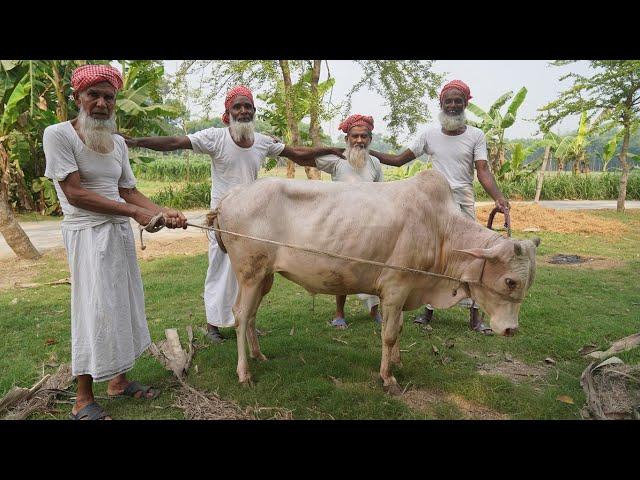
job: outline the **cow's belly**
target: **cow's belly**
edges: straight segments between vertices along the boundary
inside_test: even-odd
[[[380,269],[370,266],[323,257],[319,257],[313,254],[299,253],[291,255],[281,256],[272,269],[286,278],[301,286],[311,293],[342,295],[360,293],[377,294],[376,282]]]

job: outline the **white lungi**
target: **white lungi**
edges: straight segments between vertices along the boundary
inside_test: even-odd
[[[94,381],[105,381],[131,369],[135,361],[149,346],[151,342],[144,307],[144,295],[141,276],[136,257],[134,237],[129,222],[121,223],[106,222],[98,226],[76,230],[68,229],[62,226],[62,234],[66,249],[71,275],[71,302],[72,372],[74,376],[87,374],[92,376]]]
[[[239,147],[233,140],[227,128],[210,128],[188,135],[194,152],[208,154],[212,161],[211,172],[212,178],[211,209],[215,208],[227,192],[235,186],[249,184],[256,180],[260,168],[266,157],[274,157],[280,154],[284,148],[284,144],[274,141],[271,137],[255,132],[253,145],[247,148]],[[238,292],[238,284],[228,256],[221,250],[212,236],[209,246],[209,263],[204,288],[204,299],[207,323],[219,327],[230,327],[235,325],[232,309]]]
[[[219,327],[231,327],[235,325],[235,320],[232,311],[238,292],[238,285],[235,273],[232,268],[229,256],[221,250],[213,235],[209,243],[209,263],[204,288],[204,299],[207,322],[212,325]]]
[[[94,381],[105,381],[131,369],[135,361],[149,346],[151,342],[144,309],[144,295],[139,267],[137,261],[133,234],[128,217],[94,212],[70,204],[59,183],[73,173],[78,171],[82,187],[113,201],[125,203],[119,194],[119,188],[133,188],[137,184],[129,162],[127,145],[121,136],[113,134],[114,148],[112,152],[104,154],[92,151],[80,139],[69,121],[47,126],[42,139],[46,162],[45,175],[52,179],[64,214],[61,229],[67,255],[71,277],[71,363],[73,375],[91,375]]]

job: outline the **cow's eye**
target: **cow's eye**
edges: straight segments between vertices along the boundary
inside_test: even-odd
[[[514,280],[510,278],[506,278],[505,281],[507,285],[507,287],[511,290],[515,289],[517,285],[517,282]]]

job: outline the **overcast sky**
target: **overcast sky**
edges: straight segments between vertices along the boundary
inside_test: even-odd
[[[506,137],[511,138],[531,137],[537,130],[536,123],[525,120],[534,118],[537,114],[536,109],[557,98],[558,94],[571,84],[571,80],[559,81],[560,77],[569,72],[585,74],[589,72],[588,62],[584,61],[562,67],[550,66],[549,61],[535,60],[436,60],[433,66],[435,72],[446,73],[446,80],[461,79],[470,86],[473,102],[485,110],[501,95],[511,89],[515,94],[523,85],[527,88],[528,94],[518,113],[516,123],[507,130]],[[353,96],[352,113],[372,115],[375,121],[375,134],[388,134],[382,119],[388,112],[383,99],[376,94],[363,89]],[[332,96],[335,102],[341,101],[350,88],[361,78],[362,72],[359,66],[353,61],[329,61],[331,74],[336,80]],[[323,124],[323,128],[332,138],[336,137],[341,119],[337,118]],[[574,117],[563,122],[555,131],[566,132],[577,127],[578,118]],[[166,73],[174,74],[181,61],[165,61]],[[430,100],[428,104],[432,119],[435,119],[439,107],[436,100]],[[219,107],[213,107],[213,112],[223,113],[222,98]],[[189,106],[196,118],[199,112],[196,106]],[[323,74],[320,81],[326,79],[327,72],[323,63]],[[475,119],[474,115],[467,111],[469,119]],[[400,140],[407,141],[407,132]]]

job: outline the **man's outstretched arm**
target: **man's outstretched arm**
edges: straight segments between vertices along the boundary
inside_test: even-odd
[[[120,134],[125,140],[128,147],[133,148],[137,147],[160,151],[172,151],[182,149],[193,149],[190,139],[186,136],[167,136],[145,137],[140,137],[136,138],[130,137]]]
[[[279,156],[288,158],[298,164],[302,166],[316,167],[315,158],[324,155],[336,155],[342,158],[344,158],[343,152],[345,148],[329,147],[297,147],[285,146]]]
[[[494,199],[496,206],[500,207],[501,213],[506,213],[509,208],[509,202],[507,201],[497,185],[493,176],[489,169],[487,160],[478,160],[475,162],[478,180],[489,195]]]
[[[406,149],[405,151],[400,154],[396,155],[386,153],[382,153],[372,150],[369,151],[370,155],[377,157],[381,163],[392,166],[398,167],[403,165],[415,159],[416,157],[414,153],[410,149]]]

